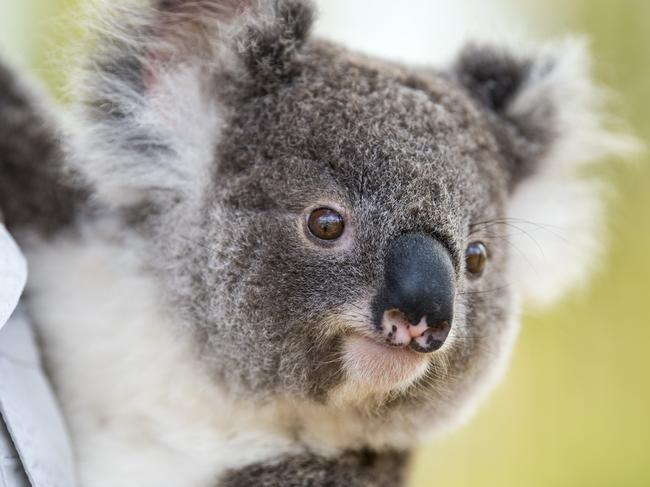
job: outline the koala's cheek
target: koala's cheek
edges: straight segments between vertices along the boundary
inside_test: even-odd
[[[429,363],[428,355],[420,354],[407,348],[390,348],[364,336],[354,335],[346,338],[343,345],[343,366],[347,380],[367,390],[380,393],[403,389],[412,384],[426,373]]]

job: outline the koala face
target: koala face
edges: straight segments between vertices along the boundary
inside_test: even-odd
[[[516,325],[514,272],[522,270],[507,225],[516,201],[525,200],[533,183],[569,175],[567,160],[582,162],[606,151],[593,142],[603,135],[585,97],[592,90],[583,73],[581,51],[574,48],[520,56],[495,47],[469,46],[452,67],[437,72],[370,59],[308,36],[313,11],[307,3],[289,0],[264,4],[207,0],[163,2],[130,18],[111,39],[100,38],[87,83],[92,88],[82,96],[82,118],[92,128],[81,133],[77,144],[84,158],[76,167],[91,181],[109,210],[124,215],[143,240],[146,263],[160,275],[170,307],[186,321],[212,374],[233,394],[262,401],[271,398],[354,404],[381,418],[406,409],[423,411],[432,423],[455,412],[498,371],[509,351]],[[586,128],[576,131],[569,113],[575,113]],[[574,150],[588,141],[590,149]]]
[[[323,398],[345,380],[377,392],[436,389],[442,363],[450,364],[445,373],[457,378],[459,386],[475,379],[476,372],[466,373],[467,364],[455,356],[472,357],[473,368],[500,350],[507,329],[503,318],[511,313],[505,284],[507,249],[488,241],[480,224],[503,215],[508,192],[506,176],[494,142],[486,133],[486,123],[460,88],[437,74],[424,76],[401,69],[387,69],[321,43],[307,46],[291,83],[237,105],[217,147],[212,184],[203,207],[201,247],[187,249],[187,254],[202,253],[203,266],[193,266],[195,286],[189,299],[201,298],[193,310],[218,364],[223,364],[227,379],[253,392],[289,393]],[[485,248],[486,269],[467,269],[467,258],[477,244]]]

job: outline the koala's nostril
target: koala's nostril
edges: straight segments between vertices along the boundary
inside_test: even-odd
[[[384,312],[381,322],[381,330],[388,343],[394,346],[410,346],[414,351],[425,353],[431,352],[439,349],[444,344],[451,329],[451,324],[447,321],[441,321],[433,323],[429,323],[424,317],[416,324],[413,326],[399,310],[389,310]]]
[[[421,335],[415,338],[411,341],[410,346],[413,350],[423,353],[428,353],[440,349],[445,342],[451,329],[451,325],[447,321],[443,321],[434,324]]]
[[[394,333],[391,337],[385,333],[391,343],[398,345],[410,344],[413,349],[422,352],[429,352],[439,349],[444,343],[450,331],[454,315],[455,281],[454,271],[450,255],[442,244],[429,236],[421,234],[406,234],[397,238],[391,245],[387,254],[385,264],[385,283],[375,302],[376,317],[381,329]],[[398,312],[404,327],[408,328],[408,334],[398,326],[396,330],[392,330],[396,322],[391,319],[391,312]]]

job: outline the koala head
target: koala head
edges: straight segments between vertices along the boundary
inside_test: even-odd
[[[499,374],[516,332],[519,296],[556,297],[580,274],[590,256],[594,209],[593,186],[574,177],[578,167],[613,150],[613,139],[601,126],[582,46],[574,43],[522,53],[491,45],[474,44],[465,48],[451,67],[436,70],[384,62],[309,36],[314,11],[307,1],[160,0],[147,7],[114,7],[102,14],[103,24],[91,58],[84,64],[78,107],[79,125],[72,162],[94,187],[99,201],[140,237],[145,264],[160,277],[168,305],[189,325],[208,370],[234,395],[261,401],[283,399],[362,409],[367,417],[385,421],[409,413],[403,427],[440,423],[456,415]],[[566,246],[550,243],[559,233]]]

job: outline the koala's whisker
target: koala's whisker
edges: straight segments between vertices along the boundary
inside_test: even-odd
[[[511,248],[519,254],[527,263],[530,267],[533,272],[537,273],[537,270],[528,257],[525,252],[520,249],[505,235],[499,235],[498,238],[503,241]],[[507,225],[517,229],[521,233],[510,236],[520,235],[524,234],[536,245],[540,252],[543,257],[544,253],[543,249],[537,240],[532,236],[530,232],[524,230],[514,226],[507,222],[499,222],[499,224]],[[488,238],[492,238],[492,236],[488,236]]]
[[[342,315],[340,316],[348,321],[362,322],[366,322],[370,320],[370,316],[361,314],[359,315]]]
[[[368,315],[361,312],[357,312],[353,311],[354,312],[346,312],[339,315],[338,316],[343,319],[367,319]]]
[[[469,227],[482,226],[485,228],[495,225],[500,224],[507,224],[511,222],[526,223],[535,226],[540,226],[542,225],[532,221],[519,218],[507,217],[501,217],[472,223]]]
[[[369,321],[371,318],[369,314],[361,312],[347,312],[340,315],[339,316],[344,319],[348,320],[365,321]]]
[[[348,305],[357,309],[363,309],[360,306],[354,303],[349,303]]]
[[[538,229],[546,232],[552,235],[561,240],[565,243],[570,244],[570,240],[566,237],[557,231],[562,227],[555,225],[545,224],[541,224],[537,223],[527,222],[528,224],[535,225]],[[555,230],[551,230],[551,228],[555,228]]]
[[[489,220],[475,223],[470,226],[470,234],[473,234],[479,231],[482,231],[493,227],[499,225],[509,226],[521,230],[519,227],[515,226],[513,222],[518,223],[525,223],[534,227],[542,229],[541,225],[534,222],[526,221],[520,221],[516,219],[504,218]],[[476,229],[473,227],[478,227]]]
[[[497,239],[515,237],[522,235],[525,235],[527,232],[522,229],[517,229],[517,231],[516,232],[506,233],[484,233],[482,237],[482,238],[487,239]]]
[[[506,284],[506,285],[495,288],[485,290],[473,291],[465,291],[457,293],[460,295],[469,295],[484,294],[496,292],[500,291],[505,290],[511,287],[511,284]]]
[[[366,310],[362,307],[361,306],[354,303],[349,303],[349,306],[353,307],[362,312],[366,312]]]
[[[478,232],[492,227],[496,225],[502,225],[506,223],[506,219],[493,219],[491,220],[487,220],[474,223],[470,225],[470,230],[469,234],[472,235]]]
[[[454,339],[458,339],[470,341],[468,340],[472,339],[470,340],[479,339],[490,338],[492,335],[488,333],[480,334],[474,334],[468,333],[466,334],[458,334],[454,335]]]
[[[351,313],[357,313],[365,315],[367,315],[368,311],[360,307],[354,307],[357,309],[353,310],[347,310],[341,313],[343,315]]]
[[[488,222],[482,227],[474,231],[470,232],[470,235],[473,235],[487,228],[490,228],[496,225],[503,225],[514,229],[520,232],[511,236],[523,235],[527,236],[537,247],[542,255],[544,255],[543,249],[537,240],[533,237],[531,232],[511,223],[509,219],[502,219],[500,220],[495,220]],[[527,222],[530,224],[541,230],[545,230],[541,226],[531,222]],[[499,238],[508,242],[507,236],[504,235],[499,237]],[[492,235],[488,235],[488,238],[495,238],[496,236]]]
[[[530,231],[525,230],[511,223],[507,223],[508,227],[514,228],[521,232],[522,232],[522,234],[529,238],[531,242],[533,242],[538,249],[541,255],[544,256],[544,250],[543,248],[535,238]],[[510,243],[509,239],[503,238],[506,242]]]
[[[317,365],[321,366],[325,366],[333,364],[340,364],[342,360],[343,356],[339,351],[332,356],[334,357],[329,360],[318,360]]]
[[[562,227],[558,225],[553,225],[548,223],[544,223],[534,222],[534,221],[521,218],[514,218],[510,217],[512,218],[507,218],[508,221],[513,221],[530,225],[538,227],[542,229],[545,229],[549,227],[552,228],[554,227],[558,229]]]
[[[443,363],[438,363],[432,362],[426,374],[409,390],[409,394],[413,397],[417,397],[424,393],[432,393],[441,398],[444,398],[444,393],[449,393],[449,385],[453,384],[456,381],[449,371],[449,365],[446,360],[442,360]]]
[[[520,233],[515,235],[523,234],[530,235],[530,231],[524,230],[521,226],[515,225],[515,223],[528,225],[533,227],[537,230],[540,230],[549,233],[567,243],[571,243],[565,236],[558,232],[562,227],[558,225],[554,225],[546,223],[541,223],[519,218],[504,218],[502,219],[489,220],[485,222],[477,222],[470,227],[481,225],[484,225],[482,227],[475,230],[470,230],[470,236],[480,231],[496,225],[505,225],[517,229]]]
[[[507,245],[519,254],[523,259],[531,270],[536,274],[538,274],[538,270],[524,251],[521,250],[518,246],[513,243],[508,239],[504,238],[503,241],[505,241]],[[543,250],[539,244],[533,239],[532,239],[537,245],[539,249],[542,256],[544,256]]]

